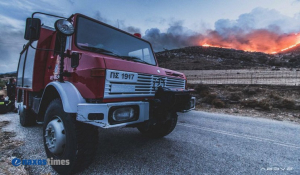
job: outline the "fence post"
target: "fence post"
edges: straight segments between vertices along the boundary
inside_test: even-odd
[[[226,76],[227,80],[227,84],[229,84],[228,76],[229,74],[227,71]]]
[[[298,80],[297,77],[297,73],[298,71],[296,69],[296,81],[295,85],[297,85]]]
[[[283,74],[282,72],[282,80],[284,76],[283,77],[284,72]]]
[[[287,72],[285,72],[285,86],[286,84],[287,76]]]

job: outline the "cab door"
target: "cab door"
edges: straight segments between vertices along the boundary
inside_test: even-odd
[[[29,44],[27,44],[24,48],[22,52],[20,54],[19,62],[17,72],[17,87],[22,88],[32,89],[33,72],[35,55],[36,54],[36,50],[29,46]],[[37,46],[37,41],[33,41],[35,42],[32,42],[32,46],[35,47]]]

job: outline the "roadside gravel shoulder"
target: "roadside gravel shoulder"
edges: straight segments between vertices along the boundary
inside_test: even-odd
[[[20,125],[19,120],[18,114],[14,113],[8,113],[4,115],[0,115],[0,121],[9,121],[9,124],[3,128],[1,132],[6,131],[14,132],[16,137],[9,138],[15,141],[23,143],[14,149],[9,150],[4,150],[7,155],[7,165],[6,169],[13,170],[21,168],[24,169],[22,173],[17,172],[15,173],[9,172],[12,174],[49,174],[58,174],[48,165],[37,165],[25,166],[21,165],[16,167],[11,164],[11,160],[14,158],[27,159],[47,159],[44,149],[42,139],[42,125],[37,124],[34,126],[25,128]]]
[[[12,161],[15,157],[19,157],[18,158],[22,156],[20,149],[24,143],[24,136],[21,132],[19,135],[18,127],[16,125],[15,118],[16,118],[14,113],[10,114],[4,114],[6,115],[1,114],[0,117],[0,174],[12,174],[25,175],[29,174],[24,165],[16,166],[16,167],[12,165]]]

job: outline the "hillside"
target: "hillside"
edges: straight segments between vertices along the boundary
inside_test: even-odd
[[[8,76],[13,75],[11,76],[16,76],[17,71],[11,71],[13,72],[0,73],[0,76]]]
[[[156,52],[156,56],[161,67],[178,70],[218,70],[239,69],[268,68],[275,67],[296,68],[300,68],[300,46],[293,48],[277,54],[269,54],[258,52],[251,52],[239,50],[223,48],[211,47],[194,46],[192,47],[188,47],[160,52]]]

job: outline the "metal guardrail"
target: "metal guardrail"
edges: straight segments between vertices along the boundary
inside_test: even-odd
[[[193,84],[203,83],[204,84],[251,84],[255,85],[259,84],[264,85],[277,85],[296,86],[300,86],[300,72],[296,71],[258,71],[236,70],[206,70],[208,71],[203,70],[199,71],[195,70],[196,71],[180,71],[186,74],[188,81],[188,83]]]

